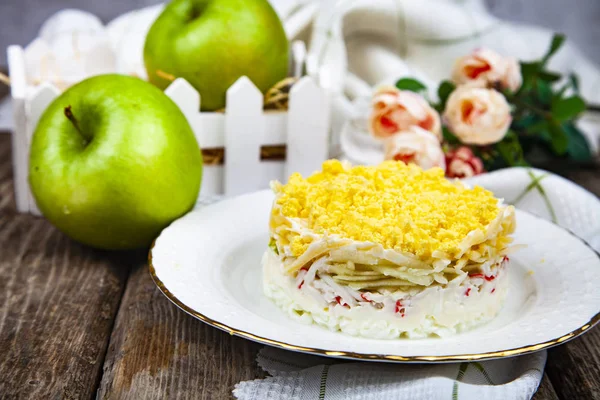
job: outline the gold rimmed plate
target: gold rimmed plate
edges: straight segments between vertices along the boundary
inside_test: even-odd
[[[442,338],[382,340],[355,337],[293,320],[262,294],[261,258],[268,244],[268,218],[273,197],[269,190],[230,199],[194,210],[165,229],[153,245],[149,256],[151,276],[167,298],[184,311],[210,325],[241,337],[290,350],[332,357],[391,362],[447,362],[490,359],[520,355],[544,349],[570,340],[590,329],[600,318],[600,293],[595,286],[600,280],[600,257],[580,239],[555,224],[518,210],[515,242],[528,245],[511,257],[509,268],[510,288],[504,308],[494,320],[473,330]]]

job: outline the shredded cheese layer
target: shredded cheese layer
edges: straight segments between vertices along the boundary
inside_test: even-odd
[[[319,257],[326,256],[329,264],[342,264],[350,261],[354,264],[365,265],[383,275],[401,279],[399,272],[409,272],[413,277],[417,269],[435,270],[425,274],[449,272],[447,268],[454,268],[458,272],[489,261],[496,262],[506,255],[515,226],[513,206],[503,206],[489,191],[479,187],[469,188],[459,181],[448,181],[440,168],[425,171],[414,165],[407,165],[401,162],[389,161],[374,167],[363,166],[349,167],[336,160],[325,161],[322,171],[305,178],[298,174],[292,175],[287,184],[273,183],[272,188],[276,195],[271,214],[270,227],[273,241],[284,262],[289,273],[293,273]],[[416,275],[411,283],[430,283],[432,277],[416,279]],[[410,268],[411,271],[394,271],[395,267]]]
[[[286,185],[276,184],[272,185],[277,195],[270,228],[276,229],[284,217],[302,221],[302,225],[318,234],[338,235],[351,240],[380,244],[385,248],[414,254],[426,260],[436,250],[455,257],[461,250],[460,245],[470,232],[484,231],[488,225],[497,218],[502,210],[492,193],[480,187],[468,189],[462,183],[445,180],[443,170],[436,168],[424,171],[415,165],[392,161],[385,162],[376,167],[360,166],[345,168],[338,159],[324,162],[322,170],[305,179],[299,174],[293,174]],[[290,239],[292,254],[298,257],[307,250],[310,240],[300,237]]]

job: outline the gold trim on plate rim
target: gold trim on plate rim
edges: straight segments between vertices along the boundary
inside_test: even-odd
[[[438,356],[406,356],[333,351],[322,349],[298,346],[252,334],[248,332],[236,329],[214,320],[187,306],[165,287],[163,283],[157,276],[152,261],[152,251],[157,240],[152,243],[148,256],[149,270],[152,279],[162,293],[174,304],[185,312],[209,325],[222,330],[230,334],[242,337],[260,343],[289,350],[324,356],[363,360],[369,360],[412,363],[435,363],[450,362],[479,361],[528,354],[555,346],[578,337],[600,322],[600,311],[585,324],[573,331],[558,338],[544,342],[506,350],[473,354]],[[567,229],[555,224],[559,228],[580,240],[584,245],[592,250],[600,260],[600,254],[583,239]],[[520,210],[537,218],[544,219],[536,215]]]

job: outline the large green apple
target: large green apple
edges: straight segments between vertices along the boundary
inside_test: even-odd
[[[226,91],[240,76],[247,75],[259,89],[264,92],[286,76],[288,67],[288,42],[280,20],[267,0],[175,0],[168,5],[149,30],[145,43],[144,58],[146,68],[150,81],[162,89],[168,86],[174,77],[183,77],[201,93],[201,110],[215,110],[225,106]]]
[[[136,78],[118,75],[100,75],[86,80],[70,88],[51,103],[42,116],[34,133],[30,154],[29,182],[36,202],[45,217],[57,227],[75,240],[95,247],[107,249],[127,249],[149,245],[162,229],[172,221],[192,208],[198,195],[202,172],[202,160],[200,150],[191,128],[177,105],[155,86]]]

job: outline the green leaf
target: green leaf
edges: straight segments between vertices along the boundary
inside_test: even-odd
[[[565,123],[567,124],[563,124],[563,129],[567,134],[568,138],[567,155],[572,159],[576,161],[583,162],[590,161],[592,157],[591,151],[588,142],[584,136],[578,128],[574,124],[570,123]]]
[[[460,144],[460,140],[445,126],[443,126],[442,129],[444,141],[452,145],[456,144]]]
[[[545,106],[549,106],[552,102],[553,95],[552,90],[550,84],[544,81],[538,80],[535,85],[536,93],[537,94],[539,103]]]
[[[550,128],[550,125],[547,119],[542,119],[533,124],[532,124],[526,128],[526,133],[533,134],[539,134],[545,132],[549,132]]]
[[[522,131],[528,132],[531,126],[536,124],[540,122],[540,117],[534,114],[527,114],[518,118],[514,118],[512,124],[513,129],[517,130]]]
[[[571,86],[576,94],[579,94],[580,91],[579,78],[576,74],[573,73],[569,75],[569,81],[571,85]]]
[[[444,109],[448,98],[452,92],[456,89],[456,87],[452,82],[448,81],[442,81],[439,86],[437,92],[440,103],[441,109]]]
[[[565,84],[558,90],[558,91],[554,93],[554,98],[556,99],[560,99],[565,93],[568,89],[572,87],[571,83],[569,82]]]
[[[531,88],[538,74],[541,69],[541,65],[540,62],[520,62],[521,72],[523,80],[523,83],[519,92],[520,93],[524,92]]]
[[[420,92],[425,91],[427,88],[424,84],[419,81],[415,79],[409,78],[402,78],[396,82],[396,87],[400,90],[405,90],[419,93]]]
[[[572,89],[575,94],[578,95],[580,91],[579,80],[578,76],[574,74],[570,74],[568,77],[568,81],[556,92],[554,96],[555,98],[559,98],[563,96],[565,92],[569,89]]]
[[[509,130],[503,140],[495,144],[494,146],[497,150],[508,166],[524,166],[528,165],[523,156],[523,151],[518,138],[516,132]]]
[[[548,129],[539,131],[536,137],[540,139],[540,141],[549,145],[551,145],[553,138],[551,127],[552,126],[548,125]]]
[[[547,52],[543,57],[541,61],[541,65],[545,65],[550,58],[557,52],[564,43],[566,38],[565,35],[561,34],[555,34],[552,39],[550,47]]]
[[[566,152],[568,147],[569,139],[566,132],[562,128],[560,125],[552,124],[550,126],[551,140],[550,144],[553,151],[558,155],[564,155]]]
[[[537,62],[520,62],[521,69],[521,73],[522,73],[524,79],[530,77],[530,76],[535,74],[536,76],[539,71],[540,71],[540,66],[541,68],[540,62],[536,61]]]
[[[572,97],[561,99],[557,99],[553,102],[551,110],[553,115],[557,120],[562,121],[573,119],[581,113],[586,110],[586,103],[581,97],[577,96],[572,96]]]
[[[549,71],[541,71],[538,75],[539,78],[545,81],[552,83],[557,81],[561,79],[561,74]]]
[[[469,146],[476,156],[478,156],[483,162],[485,171],[492,171],[510,166],[505,160],[502,156],[498,150],[498,143],[490,146],[476,147],[478,146]]]

